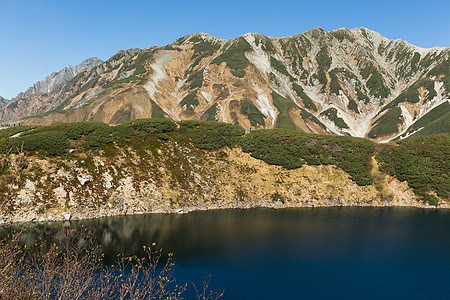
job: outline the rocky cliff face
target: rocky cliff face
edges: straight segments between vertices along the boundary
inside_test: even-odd
[[[373,172],[375,179],[373,185],[361,186],[350,180],[348,174],[334,166],[304,166],[294,170],[287,170],[280,167],[266,164],[237,149],[226,148],[215,151],[200,150],[185,143],[161,142],[153,139],[150,149],[122,149],[121,155],[110,157],[108,153],[100,151],[74,153],[72,159],[50,158],[44,159],[32,156],[10,155],[11,167],[0,174],[0,224],[19,221],[37,221],[88,218],[111,215],[156,212],[183,212],[202,209],[262,207],[280,208],[285,207],[343,206],[423,206],[405,182],[400,182],[394,178],[378,172],[375,161]]]
[[[22,116],[32,115],[41,111],[46,111],[46,101],[51,94],[54,93],[70,80],[80,73],[92,68],[104,62],[99,59],[94,57],[87,59],[78,65],[74,66],[68,66],[57,72],[51,74],[43,80],[37,82],[31,87],[24,92],[19,93],[18,95],[11,100],[9,109],[5,109],[0,116],[1,119],[9,120],[24,117]]]
[[[8,100],[0,96],[0,109],[1,109],[7,105],[9,103]]]
[[[385,142],[401,136],[424,133],[449,132],[450,64],[450,48],[422,49],[401,40],[389,40],[375,32],[364,28],[343,29],[327,32],[319,27],[299,35],[277,38],[250,33],[228,41],[202,33],[188,35],[165,47],[122,50],[107,61],[79,74],[65,84],[45,94],[33,95],[33,101],[19,102],[0,110],[0,119],[22,118],[41,113],[41,115],[28,119],[28,123],[43,124],[81,120],[95,120],[111,123],[117,123],[143,117],[165,117],[174,120],[190,119],[213,120],[235,123],[247,128],[271,128],[276,127],[296,129],[308,132],[358,136]]]

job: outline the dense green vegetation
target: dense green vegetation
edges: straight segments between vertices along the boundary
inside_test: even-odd
[[[368,136],[371,138],[376,138],[389,135],[398,132],[398,125],[401,121],[401,110],[399,107],[395,107],[375,121],[375,125],[369,133]]]
[[[201,149],[212,150],[218,149],[227,146],[231,147],[236,145],[239,139],[246,132],[243,128],[232,124],[219,122],[201,121],[187,120],[178,122],[179,128],[177,132],[189,138],[194,146]]]
[[[228,67],[236,71],[237,70],[245,69],[248,62],[245,56],[245,52],[251,50],[250,45],[244,38],[240,37],[234,41],[228,48],[226,48],[224,52],[211,62],[218,65],[224,62],[228,65]]]
[[[415,133],[415,135],[422,135],[442,133],[450,133],[450,105],[447,101],[432,110],[418,120],[408,129],[407,133],[411,133],[422,128],[419,132]]]
[[[359,111],[357,103],[352,99],[349,99],[349,102],[347,107],[351,110],[352,110],[356,113],[360,113],[360,111]]]
[[[185,97],[180,103],[181,106],[187,105],[185,106],[190,110],[192,110],[193,106],[195,106],[199,105],[199,103],[197,97],[196,92],[193,92]]]
[[[0,130],[0,153],[15,153],[36,154],[40,156],[59,156],[70,158],[73,151],[80,152],[92,150],[102,150],[105,155],[114,155],[116,149],[131,147],[138,149],[145,149],[154,142],[172,141],[191,144],[199,149],[216,150],[226,146],[231,147],[239,146],[254,157],[262,160],[269,164],[279,165],[287,169],[299,168],[306,163],[312,165],[335,165],[348,173],[358,185],[371,185],[371,158],[374,154],[374,143],[368,140],[352,137],[308,134],[293,130],[284,129],[254,130],[247,134],[243,128],[232,124],[208,121],[182,121],[175,123],[167,119],[140,119],[114,126],[98,122],[88,122],[66,123],[38,127],[31,130],[23,125],[21,135],[12,139],[9,134],[13,129]],[[400,180],[406,180],[411,188],[426,201],[435,205],[438,200],[435,195],[449,202],[450,142],[450,134],[437,135],[412,137],[399,141],[397,145],[379,145],[376,157],[380,164],[380,170],[396,177]],[[263,122],[260,112],[255,115],[252,110],[258,109],[248,101],[240,101],[240,108],[255,121]],[[442,106],[428,118],[438,120],[447,115],[441,113],[449,107]],[[308,118],[308,114],[313,118],[308,112],[302,110],[302,117]],[[213,105],[210,111],[216,113]]]
[[[165,117],[165,113],[164,112],[156,103],[152,101],[152,113],[151,117],[154,118],[163,118]]]
[[[287,70],[284,64],[272,56],[270,58],[270,63],[272,67],[280,73],[289,77],[291,77],[291,76]]]
[[[326,129],[326,127],[317,117],[305,110],[301,110],[301,117],[304,119],[308,119],[312,121],[317,124],[324,129]]]
[[[21,136],[9,139],[0,139],[0,153],[4,153],[9,150],[15,153],[19,152],[23,146],[23,151],[37,152],[44,155],[63,155],[68,154],[69,150],[74,148],[78,145],[89,147],[98,147],[115,142],[125,142],[134,137],[143,138],[149,134],[155,135],[160,138],[167,138],[167,132],[172,132],[175,128],[174,123],[166,119],[140,119],[114,126],[110,126],[104,123],[96,122],[87,122],[65,123],[39,127],[32,130],[24,132]]]
[[[390,95],[390,91],[386,84],[384,79],[382,75],[378,69],[372,64],[368,64],[368,65],[361,69],[361,74],[365,79],[369,78],[366,84],[369,89],[369,94],[381,99],[385,99]]]
[[[289,109],[293,107],[294,105],[292,102],[280,95],[274,91],[270,94],[272,95],[273,103],[276,106],[278,110],[277,123],[276,127],[278,128],[291,129],[295,130],[296,128],[294,124],[292,122],[289,115]]]
[[[373,181],[370,172],[370,158],[374,150],[374,146],[373,142],[359,138],[309,134],[303,133],[298,131],[279,129],[269,129],[267,130],[256,130],[251,132],[243,137],[241,144],[243,151],[248,152],[254,157],[262,160],[269,164],[279,165],[289,169],[299,168],[306,163],[313,165],[326,164],[331,164],[336,165],[351,175],[351,179],[361,185],[368,185]]]
[[[190,87],[193,88],[198,88],[202,87],[203,82],[204,70],[200,70],[191,75],[187,80],[189,83],[190,81]]]
[[[330,108],[319,114],[326,116],[329,120],[330,120],[334,122],[337,127],[342,128],[349,128],[348,126],[342,118],[338,117],[336,108]]]
[[[203,115],[202,114],[201,120],[208,121],[215,121],[215,119],[217,108],[217,103],[216,103],[211,106],[211,107],[207,109]]]
[[[208,41],[201,39],[198,37],[194,36],[189,39],[190,42],[194,43],[193,47],[194,53],[191,57],[194,61],[190,67],[191,70],[200,63],[201,60],[207,57],[211,56],[220,49],[220,44],[212,43]]]
[[[381,170],[396,177],[401,181],[406,180],[411,188],[413,188],[416,194],[422,196],[423,200],[431,204],[436,205],[439,200],[431,193],[435,193],[440,197],[448,202],[450,190],[450,134],[444,135],[434,135],[414,137],[399,141],[397,146],[389,146],[383,149],[376,157],[380,164]]]
[[[242,78],[245,76],[245,70],[231,70],[231,74],[235,76],[235,77]]]
[[[316,55],[316,60],[318,64],[326,70],[327,70],[330,68],[332,60],[328,53],[328,51],[326,47],[322,47]]]
[[[371,101],[370,100],[364,93],[362,93],[360,89],[356,89],[356,93],[358,100],[363,100],[365,104],[367,104]]]
[[[355,40],[355,38],[348,29],[341,29],[330,32],[328,33],[334,37],[341,42],[345,39],[351,42],[352,44]]]
[[[241,110],[240,108],[240,113],[247,116],[252,126],[256,126],[258,124],[264,126],[265,124],[264,120],[264,116],[258,108],[251,102],[247,100],[244,100],[240,102]]]
[[[312,100],[304,91],[301,86],[296,83],[293,83],[293,89],[300,98],[302,98],[305,108],[311,109],[315,111],[317,111],[318,110],[316,106]]]
[[[3,129],[0,129],[0,139],[7,137],[10,137],[16,134],[26,131],[30,129],[30,126],[14,126],[16,127],[11,127]]]

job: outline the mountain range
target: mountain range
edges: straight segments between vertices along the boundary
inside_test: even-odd
[[[228,40],[201,33],[187,35],[164,47],[121,50],[105,62],[97,58],[91,58],[74,67],[69,66],[39,82],[9,101],[0,98],[0,120],[7,122],[19,120],[26,124],[46,124],[87,120],[116,124],[139,118],[164,117],[175,121],[187,119],[218,121],[238,124],[247,129],[270,128],[286,128],[321,134],[349,135],[383,142],[412,135],[450,132],[449,98],[450,94],[450,47],[420,48],[402,40],[389,40],[378,33],[365,28],[348,29],[344,28],[328,32],[320,28],[315,28],[298,35],[285,37],[268,37],[260,34],[250,33]]]

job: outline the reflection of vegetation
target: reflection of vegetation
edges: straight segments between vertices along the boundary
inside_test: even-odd
[[[41,240],[37,241],[35,247],[30,249],[20,244],[17,236],[0,241],[0,294],[2,299],[183,299],[182,294],[187,289],[187,285],[176,285],[173,276],[173,258],[171,253],[164,259],[161,250],[155,250],[155,244],[149,247],[144,247],[145,257],[132,257],[118,256],[116,264],[107,267],[102,264],[102,257],[99,253],[99,247],[90,238],[71,230],[67,230],[60,241],[50,244],[45,243]],[[217,299],[221,297],[222,293],[211,292],[208,288],[209,281],[205,281],[203,293],[197,293],[198,299]]]

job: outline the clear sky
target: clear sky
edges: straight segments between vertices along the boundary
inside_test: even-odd
[[[315,27],[321,27],[328,31],[343,27],[349,28],[364,27],[374,30],[391,39],[403,39],[415,45],[426,48],[437,46],[450,47],[450,1],[385,0],[372,1],[328,0],[249,1],[241,0],[216,1],[176,0],[171,1],[135,0],[0,0],[0,96],[10,99],[36,82],[68,65],[75,65],[87,58],[96,56],[105,61],[121,49],[150,47],[154,45],[163,46],[189,33],[204,32],[226,39],[234,38],[248,32],[255,32],[270,36],[285,36],[299,34]]]

